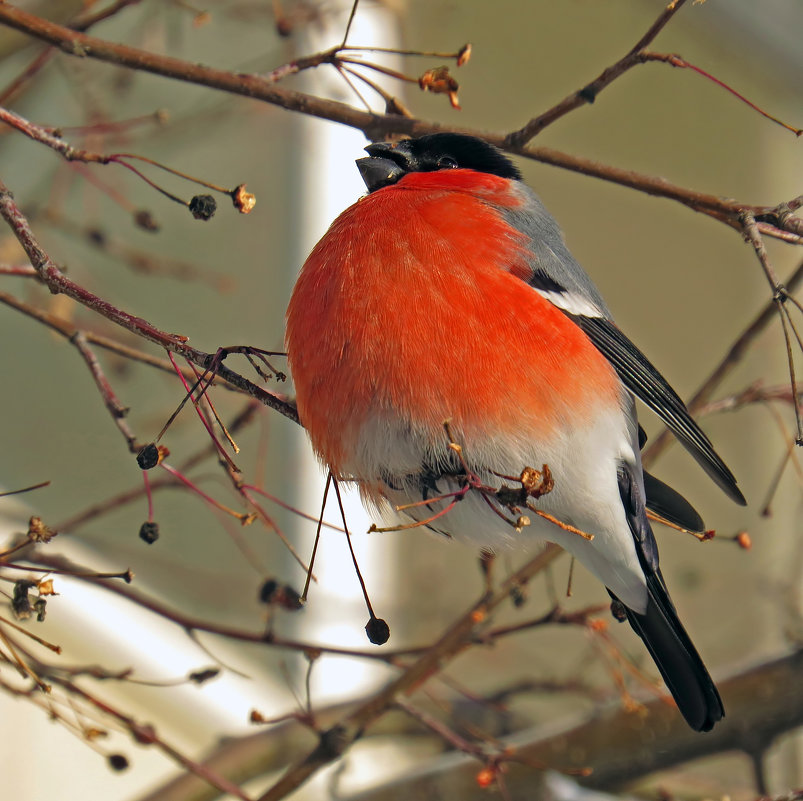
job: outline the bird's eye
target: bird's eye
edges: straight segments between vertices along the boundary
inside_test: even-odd
[[[438,169],[453,169],[458,168],[458,163],[453,157],[449,156],[443,156],[438,160],[437,165]]]

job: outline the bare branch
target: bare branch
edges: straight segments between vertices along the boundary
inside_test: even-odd
[[[771,299],[735,340],[723,358],[686,404],[691,412],[696,412],[709,401],[715,390],[730,373],[741,361],[762,332],[774,317],[777,312],[775,300]],[[642,456],[645,466],[653,464],[674,439],[668,430],[663,432],[645,448]],[[786,291],[791,293],[797,290],[803,282],[803,263],[801,263],[785,283]]]
[[[632,67],[647,61],[642,52],[657,36],[686,2],[686,0],[676,0],[667,5],[663,11],[642,37],[622,58],[606,69],[595,79],[563,100],[555,106],[531,120],[522,128],[507,135],[504,145],[515,150],[523,146],[550,124],[580,106],[593,103],[600,92]]]
[[[68,279],[41,247],[30,228],[27,220],[20,210],[7,187],[0,180],[0,213],[9,225],[43,281],[53,294],[64,294],[116,324],[178,355],[205,369],[212,363],[215,354],[205,353],[189,346],[185,337],[167,333],[158,329],[143,319],[124,311]],[[295,407],[280,395],[266,391],[219,363],[216,367],[217,375],[297,423],[298,417]]]
[[[724,217],[734,227],[739,227],[738,217],[747,210],[757,215],[769,214],[773,209],[723,199],[719,196],[685,189],[660,178],[618,168],[544,147],[512,146],[508,135],[427,121],[396,114],[379,114],[358,110],[346,104],[278,87],[275,82],[253,74],[234,73],[180,60],[92,37],[52,23],[6,3],[0,3],[0,22],[32,36],[54,44],[70,55],[91,58],[264,101],[294,111],[341,123],[363,131],[369,140],[380,140],[392,134],[415,136],[446,130],[474,134],[523,157],[637,189],[646,193],[675,200],[707,215]],[[790,229],[782,219],[777,230],[780,237]]]

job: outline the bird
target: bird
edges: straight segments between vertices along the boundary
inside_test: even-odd
[[[685,720],[695,731],[709,731],[725,714],[715,684],[679,618],[662,575],[648,509],[685,528],[701,531],[703,522],[688,500],[643,469],[640,453],[645,437],[636,417],[636,398],[657,415],[733,502],[746,504],[735,478],[667,381],[615,323],[597,287],[567,249],[559,224],[523,180],[520,170],[502,150],[478,137],[442,131],[395,142],[374,142],[356,163],[368,192],[336,218],[300,269],[287,309],[285,344],[299,417],[317,456],[336,479],[355,483],[370,510],[399,509],[402,519],[492,552],[548,541],[559,544],[606,586],[613,604],[645,644]],[[534,505],[564,524],[557,526],[536,515],[526,526],[512,519],[510,503],[495,493],[526,469],[545,465],[554,485]]]

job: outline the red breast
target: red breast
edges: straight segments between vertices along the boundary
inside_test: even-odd
[[[442,441],[444,420],[450,419],[466,439],[522,431],[537,441],[553,437],[563,427],[590,422],[596,409],[619,403],[620,385],[611,366],[573,322],[522,280],[533,270],[525,236],[505,220],[498,210],[523,204],[506,179],[466,170],[408,174],[398,183],[368,195],[341,214],[311,253],[300,274],[287,311],[287,349],[301,419],[319,456],[336,472],[349,461],[360,425],[381,415],[430,429]]]

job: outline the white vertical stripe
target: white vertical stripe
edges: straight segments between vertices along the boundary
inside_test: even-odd
[[[300,202],[303,213],[300,219],[298,267],[338,214],[367,191],[354,163],[368,143],[363,134],[348,127],[305,117],[299,121],[301,158],[299,162]],[[311,587],[308,605],[295,619],[299,627],[296,634],[308,642],[371,649],[364,630],[368,616],[344,535],[330,530],[323,533],[314,569],[318,582]],[[377,615],[382,617],[383,600],[393,597],[397,579],[387,568],[397,562],[394,556],[395,538],[364,535],[371,522],[355,490],[342,488],[346,516],[361,570]],[[313,687],[315,702],[363,694],[388,678],[386,670],[364,659],[326,659],[313,673]],[[350,32],[349,43],[386,47],[398,46],[394,16],[380,7],[367,5],[359,9]],[[298,507],[317,510],[323,494],[325,474],[314,458],[305,435],[295,439],[298,452],[292,462],[300,465],[299,475],[293,479]],[[345,82],[332,70],[320,68],[308,74],[306,90],[357,105],[361,103]],[[342,2],[343,16],[330,15],[331,25],[323,32],[309,25],[307,43],[300,49],[311,52],[325,49],[342,37],[344,21],[352,3]],[[311,550],[314,526],[299,520],[295,540],[306,544],[305,557]],[[339,525],[341,521],[334,494],[330,491],[326,519]],[[370,89],[354,81],[367,100],[381,102]],[[370,59],[379,61],[383,54],[371,54]],[[392,65],[394,60],[384,56],[383,63]]]

